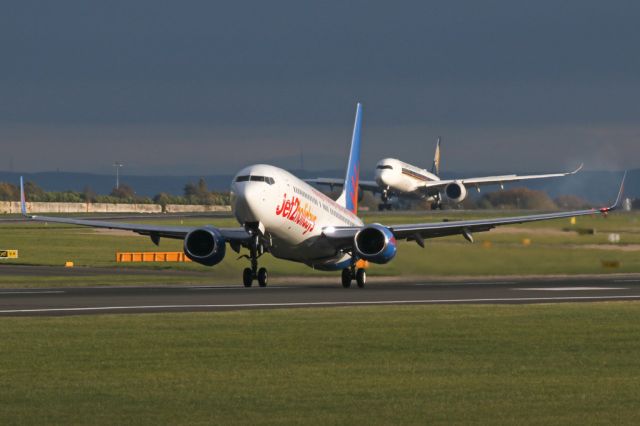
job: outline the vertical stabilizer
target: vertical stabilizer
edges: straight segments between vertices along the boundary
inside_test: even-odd
[[[349,158],[344,185],[344,190],[336,202],[355,214],[357,214],[359,183],[360,153],[360,143],[362,112],[362,106],[358,102],[353,132]]]
[[[440,147],[441,139],[439,136],[437,139],[437,143],[433,161],[431,172],[437,176],[439,176],[440,172]]]

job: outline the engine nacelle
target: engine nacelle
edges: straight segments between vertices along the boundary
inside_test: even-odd
[[[196,229],[188,233],[184,240],[184,252],[187,257],[193,261],[208,266],[212,266],[217,264],[223,260],[226,252],[226,242],[218,230],[214,228],[209,228],[205,227]]]
[[[383,264],[388,262],[395,257],[397,250],[397,245],[396,240],[392,232],[387,228],[379,224],[371,224],[358,231],[354,238],[354,246],[356,254],[360,258],[374,263]]]
[[[467,196],[467,192],[466,188],[461,181],[456,181],[449,184],[445,187],[445,195],[452,201],[456,203],[462,202]]]

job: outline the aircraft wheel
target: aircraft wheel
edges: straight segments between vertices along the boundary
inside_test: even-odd
[[[250,287],[252,286],[253,278],[253,273],[251,269],[252,268],[245,268],[243,272],[243,283],[245,287]]]
[[[267,269],[263,267],[258,270],[257,278],[260,287],[265,287],[267,286],[267,282],[268,276]]]
[[[346,268],[342,270],[342,286],[345,288],[349,288],[351,285],[352,278],[350,268]]]
[[[379,204],[378,206],[378,210],[380,211],[384,211],[386,207],[385,204]]]
[[[357,270],[356,275],[356,281],[359,288],[363,288],[366,282],[366,273],[365,269],[361,269],[363,268]]]

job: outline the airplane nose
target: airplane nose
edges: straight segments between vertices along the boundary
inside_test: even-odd
[[[392,170],[386,169],[382,169],[384,170],[379,170],[377,171],[375,179],[378,185],[383,186],[389,186],[392,184],[392,180],[393,174]]]
[[[245,182],[237,185],[235,189],[235,209],[236,213],[242,216],[245,221],[253,221],[257,220],[258,214],[260,207],[264,205],[265,201],[265,192],[264,183],[260,182]]]

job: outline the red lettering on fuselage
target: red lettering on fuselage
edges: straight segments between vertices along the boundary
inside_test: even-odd
[[[281,216],[293,222],[303,228],[303,235],[314,230],[317,216],[312,213],[310,209],[309,204],[305,203],[305,205],[301,207],[301,203],[299,198],[293,195],[291,199],[287,199],[287,194],[284,195],[282,203],[276,207],[276,215]]]

